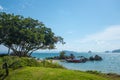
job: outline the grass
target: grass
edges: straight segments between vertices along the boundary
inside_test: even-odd
[[[0,57],[0,80],[4,77],[5,77],[5,72],[6,74],[5,69],[2,68],[2,65],[6,62],[8,65],[9,70],[12,70],[9,72],[12,72],[17,69],[25,67],[44,67],[57,68],[64,68],[64,67],[56,63],[49,62],[44,60],[45,61],[40,61],[40,62],[33,58],[23,57],[19,58],[21,57],[11,56],[4,56]]]
[[[51,68],[37,67],[26,67],[19,69],[15,70],[12,72],[10,74],[6,79],[7,80],[108,80],[108,79],[101,76],[96,75],[85,72],[75,71],[71,70],[61,69],[53,68],[55,69]]]
[[[106,74],[96,71],[85,71],[88,73],[100,76],[107,78],[109,80],[120,80],[120,75],[113,73],[106,73]]]
[[[103,74],[99,72],[95,71],[90,71],[84,72],[80,71],[68,70],[63,67],[60,65],[56,63],[52,63],[52,61],[48,62],[49,61],[38,61],[32,58],[28,58],[24,57],[21,58],[13,56],[2,56],[4,57],[0,57],[0,80],[5,76],[5,70],[1,68],[2,64],[5,62],[7,62],[9,66],[9,76],[5,77],[5,79],[3,80],[120,80],[120,75],[112,74]]]

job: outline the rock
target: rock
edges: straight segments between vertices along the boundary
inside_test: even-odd
[[[102,57],[101,57],[97,55],[95,55],[94,59],[97,60],[102,60]]]
[[[88,51],[88,53],[92,53],[92,51]]]
[[[102,60],[102,57],[101,57],[97,55],[93,56],[92,55],[89,59],[90,61],[97,60],[95,61]]]
[[[88,58],[90,59],[88,60],[93,61],[94,59],[94,57],[92,56]]]

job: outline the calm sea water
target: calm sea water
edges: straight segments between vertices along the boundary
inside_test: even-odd
[[[74,63],[60,62],[58,63],[69,69],[78,70],[85,71],[90,70],[94,70],[99,71],[103,73],[115,73],[120,74],[120,53],[74,53],[75,56],[84,56],[88,58],[88,57],[96,55],[96,54],[102,57],[104,59],[101,61],[89,61],[85,63]],[[43,58],[57,56],[60,54],[58,53],[33,53],[32,56],[43,59]],[[65,55],[69,55],[69,53],[68,53]]]

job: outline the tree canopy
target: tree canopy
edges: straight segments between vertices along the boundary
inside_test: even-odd
[[[55,35],[50,28],[48,28],[41,22],[37,20],[30,18],[31,17],[26,18],[20,15],[8,14],[4,12],[1,12],[0,15],[0,44],[1,44],[7,47],[13,51],[14,55],[19,56],[29,56],[31,55],[33,51],[35,51],[39,49],[53,49],[55,48],[55,44],[58,42],[62,43],[63,45],[64,43],[63,38],[59,36],[55,36]]]

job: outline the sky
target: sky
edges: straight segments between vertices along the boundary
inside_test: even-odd
[[[25,17],[31,17],[35,19],[37,19],[42,22],[48,27],[52,29],[52,30],[56,35],[61,36],[65,39],[63,40],[67,43],[65,45],[59,44],[56,45],[57,50],[61,51],[62,50],[68,50],[82,52],[91,50],[92,51],[102,51],[118,49],[120,48],[120,5],[120,0],[10,0],[0,0],[0,12],[4,12],[17,14],[22,15]],[[1,46],[0,45],[0,49],[4,51],[5,50],[7,50]]]

